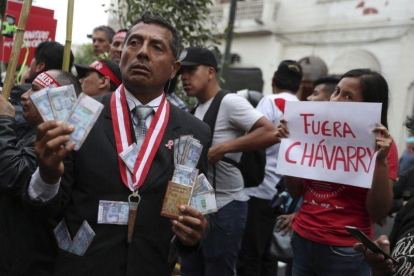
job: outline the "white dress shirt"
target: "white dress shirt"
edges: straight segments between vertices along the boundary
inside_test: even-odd
[[[42,180],[39,171],[38,167],[33,175],[31,181],[29,185],[28,192],[30,199],[36,201],[46,202],[50,200],[57,195],[60,185],[61,178],[56,184],[47,184]],[[133,96],[125,87],[124,89],[127,100],[127,103],[130,111],[132,112],[135,107],[144,105],[140,101]],[[147,104],[145,105],[153,108],[156,113],[161,102],[162,100],[162,95],[159,96]],[[153,118],[154,114],[147,116],[146,123],[147,128],[149,128]],[[138,125],[136,120],[134,123],[134,128]],[[133,118],[137,120],[134,115]]]

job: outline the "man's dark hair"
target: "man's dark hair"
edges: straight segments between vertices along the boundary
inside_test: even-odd
[[[130,32],[133,27],[139,23],[142,22],[146,24],[154,24],[158,25],[167,29],[171,32],[172,36],[172,40],[170,41],[170,45],[174,56],[177,60],[178,59],[180,50],[180,37],[179,33],[175,27],[168,23],[165,19],[160,16],[156,15],[151,15],[147,13],[144,14],[144,15],[133,23],[131,27],[128,31],[125,38],[125,43],[130,35]]]
[[[57,77],[56,75],[55,79],[59,84],[63,86],[73,84],[76,94],[79,95],[82,91],[82,89],[80,83],[76,77],[72,74],[68,72],[60,70],[51,70],[51,72],[55,72],[57,73]]]
[[[284,90],[290,91],[294,93],[297,93],[300,87],[301,82],[303,75],[302,68],[299,63],[293,60],[284,60],[279,64],[278,68],[275,72],[272,80],[272,84],[279,89]]]
[[[112,43],[113,37],[115,33],[115,32],[111,27],[103,25],[102,25],[100,26],[99,26],[95,28],[94,27],[93,33],[95,33],[97,31],[104,31],[106,34],[110,42],[111,43]]]
[[[340,78],[339,77],[331,76],[326,76],[328,77],[323,77],[318,79],[313,82],[313,86],[314,88],[319,85],[321,84],[325,84],[324,90],[327,94],[327,97],[330,97],[333,93],[334,92],[336,87],[340,80]]]
[[[37,64],[43,62],[45,65],[44,71],[55,69],[59,70],[62,69],[63,60],[64,52],[64,46],[57,42],[49,41],[44,41],[38,45],[35,51],[34,55]],[[71,70],[74,60],[74,56],[71,50],[70,57],[69,70]]]
[[[383,76],[379,73],[370,69],[355,69],[349,71],[341,76],[341,80],[345,78],[358,78],[360,81],[361,90],[362,92],[363,102],[377,102],[382,103],[381,124],[387,128],[388,128],[387,120],[387,116],[389,101],[389,92],[388,85],[386,81]]]

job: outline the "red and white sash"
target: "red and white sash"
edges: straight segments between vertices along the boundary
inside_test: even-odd
[[[165,94],[163,94],[160,105],[151,123],[135,164],[134,174],[132,175],[119,155],[122,152],[132,144],[131,131],[131,125],[125,93],[123,84],[112,94],[111,101],[111,110],[114,132],[115,132],[116,146],[118,154],[121,175],[124,183],[131,191],[135,191],[139,189],[143,183],[147,175],[166,128],[169,118],[169,111],[170,107],[168,102],[165,98]]]

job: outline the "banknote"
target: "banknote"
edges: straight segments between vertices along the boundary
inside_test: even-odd
[[[129,147],[119,154],[121,158],[124,162],[132,174],[133,172],[134,174],[134,170],[137,158],[139,153],[139,149],[136,143],[132,143]]]
[[[90,97],[83,93],[82,93],[77,100],[77,101],[73,108],[67,117],[65,123],[75,126],[75,129],[70,136],[70,141],[76,142],[75,150],[79,150],[99,116],[104,106],[99,102]]]
[[[177,165],[175,168],[172,180],[173,182],[186,185],[192,187],[194,184],[196,180],[198,173],[198,169],[192,168],[187,167],[182,165]]]
[[[193,194],[190,206],[194,207],[196,209],[201,213],[204,215],[212,213],[217,212],[217,208],[215,194],[214,190],[211,191],[197,194]]]
[[[179,214],[179,210],[180,206],[184,205],[188,205],[190,201],[192,188],[188,186],[173,182],[169,181],[166,192],[163,202],[161,213],[162,216],[173,218],[178,218]]]
[[[49,88],[46,88],[30,95],[30,98],[33,103],[40,114],[44,122],[50,121],[55,119],[48,95]]]
[[[185,150],[185,148],[189,139],[193,137],[192,135],[183,135],[185,136],[180,136],[179,141],[179,145],[178,150],[179,148],[178,155],[178,160],[177,158],[178,164],[181,164],[183,155]]]
[[[54,88],[50,88],[47,94],[50,102],[53,114],[55,119],[62,121],[64,121],[72,109],[76,102],[76,93],[73,85],[63,86]]]
[[[128,202],[111,201],[99,200],[98,217],[98,224],[111,224],[126,225],[128,224],[129,206]]]
[[[193,190],[193,194],[208,192],[213,190],[213,187],[212,187],[204,174],[200,174],[199,176],[198,174]]]
[[[95,235],[94,231],[92,229],[86,220],[85,220],[81,226],[73,240],[73,241],[69,249],[69,252],[79,256],[83,256],[90,245]]]
[[[66,223],[64,218],[56,227],[53,231],[59,248],[66,251],[70,248],[72,242]]]
[[[194,139],[190,139],[188,143],[187,144],[186,148],[181,164],[188,167],[195,168],[197,165],[200,158],[203,147],[204,146],[200,144],[198,140]]]
[[[179,143],[179,139],[175,139],[174,142],[174,165],[175,167],[178,163],[178,159]]]

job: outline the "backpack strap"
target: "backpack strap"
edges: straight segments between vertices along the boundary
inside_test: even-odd
[[[226,94],[231,93],[228,91],[224,90],[220,90],[215,96],[211,104],[203,118],[203,122],[204,122],[210,126],[211,132],[210,147],[213,140],[215,126],[217,118],[221,103],[223,99]],[[213,188],[216,189],[216,168],[213,164]]]

